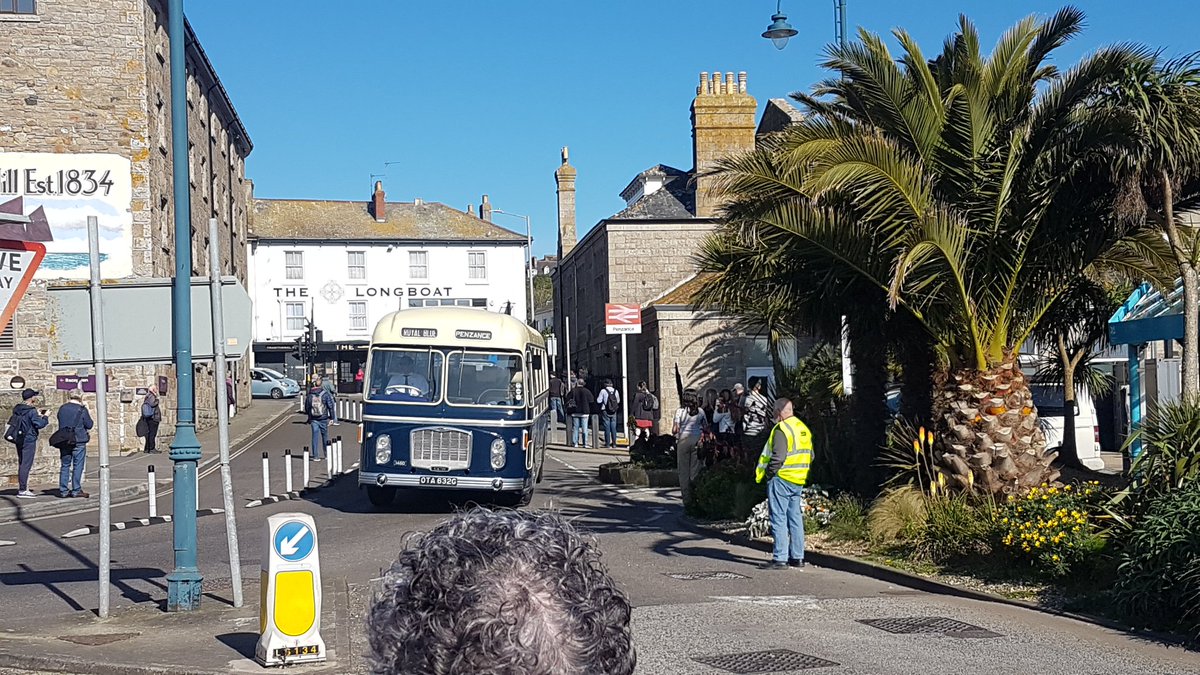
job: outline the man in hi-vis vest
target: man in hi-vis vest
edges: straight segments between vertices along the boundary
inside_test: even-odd
[[[812,435],[806,425],[794,416],[792,403],[787,398],[778,398],[774,404],[775,424],[761,453],[756,471],[756,481],[761,482],[768,476],[768,506],[774,544],[772,560],[767,569],[785,569],[789,566],[800,568],[804,567],[804,529],[802,511],[802,492],[812,460]]]

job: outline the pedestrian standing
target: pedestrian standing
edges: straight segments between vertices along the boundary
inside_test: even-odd
[[[659,415],[660,404],[657,397],[648,390],[647,382],[641,380],[638,384],[633,404],[633,413],[639,439],[644,438],[649,442],[655,422]]]
[[[229,419],[232,419],[236,413],[236,396],[235,392],[234,381],[231,375],[227,375],[225,383],[227,397],[228,415]]]
[[[769,569],[783,569],[804,566],[803,490],[812,460],[812,433],[802,421],[793,416],[793,407],[789,399],[779,397],[774,404],[775,424],[761,452],[756,472],[756,483],[768,478],[768,507],[774,545]]]
[[[143,436],[145,440],[144,453],[159,453],[156,444],[156,437],[161,421],[160,399],[155,389],[157,385],[148,386],[141,407],[141,416],[137,427],[138,435]]]
[[[698,474],[701,467],[697,449],[700,441],[709,428],[707,419],[700,407],[698,396],[694,390],[688,388],[683,394],[680,407],[674,416],[672,432],[676,439],[677,467],[683,502],[687,502],[691,493],[691,484]]]
[[[563,381],[558,374],[553,374],[550,379],[549,384],[549,405],[551,410],[555,412],[558,421],[563,423],[565,429],[568,421],[564,405],[564,396],[566,387]]]
[[[60,471],[59,496],[63,498],[88,498],[89,494],[82,490],[82,482],[85,470],[87,444],[90,439],[89,432],[94,426],[94,421],[83,401],[83,392],[77,389],[70,391],[68,402],[59,408],[56,415],[59,431],[65,431],[68,437],[64,443],[57,446],[60,452],[61,467]]]
[[[40,392],[27,388],[22,391],[22,402],[14,406],[4,437],[16,446],[18,457],[18,498],[33,498],[37,495],[28,489],[28,479],[35,459],[39,430],[48,426],[47,409],[37,407],[40,403]]]
[[[730,411],[734,434],[740,437],[743,429],[743,413],[742,406],[745,394],[745,388],[743,384],[739,382],[733,385],[733,391],[730,400]]]
[[[357,371],[355,377],[356,393],[362,393],[363,389],[364,377],[364,369],[361,365]]]
[[[616,448],[617,420],[621,410],[621,402],[620,395],[615,388],[611,379],[604,379],[603,387],[597,398],[597,402],[600,412],[603,426],[605,448]]]
[[[312,434],[312,452],[310,456],[311,461],[320,461],[324,459],[324,450],[328,442],[328,426],[334,404],[333,398],[323,385],[321,376],[316,374],[313,378],[313,384],[305,400],[305,407]]]
[[[741,405],[742,423],[742,447],[749,456],[761,451],[770,420],[770,405],[762,391],[764,384],[764,377],[752,377],[749,383],[749,390],[744,397]]]
[[[590,417],[595,398],[587,387],[583,379],[578,379],[569,394],[566,402],[567,412],[571,417],[572,423],[570,442],[571,447],[587,447],[590,437]]]
[[[336,388],[331,378],[325,377],[322,380],[322,385],[325,391],[329,394],[331,399],[336,401]],[[331,406],[329,411],[330,417],[330,422],[333,426],[337,426],[340,424],[337,416],[337,407],[336,404]]]

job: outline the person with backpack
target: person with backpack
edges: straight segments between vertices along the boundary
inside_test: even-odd
[[[157,383],[152,383],[147,388],[141,407],[141,418],[138,423],[137,428],[138,435],[145,437],[144,453],[157,453],[162,452],[156,448],[156,438],[158,429],[161,422],[161,414],[159,398],[155,390]]]
[[[659,415],[660,404],[658,398],[650,392],[646,381],[640,381],[637,386],[637,391],[634,398],[632,410],[638,438],[649,440],[653,434],[654,424]]]
[[[335,400],[335,405],[331,407],[329,411],[330,417],[330,424],[337,427],[340,423],[337,417],[336,394],[336,388],[332,379],[325,376],[322,380],[322,385],[325,391],[329,393],[331,398]]]
[[[566,401],[567,413],[571,416],[572,422],[570,442],[570,447],[586,447],[590,438],[590,417],[595,398],[586,386],[585,380],[578,378],[574,387],[569,393]]]
[[[603,388],[597,398],[597,403],[601,411],[601,420],[603,424],[604,439],[605,447],[616,448],[617,426],[617,419],[621,411],[621,400],[620,395],[615,388],[611,379],[604,379]]]
[[[36,407],[40,402],[40,392],[27,388],[22,391],[22,403],[14,405],[4,438],[16,446],[18,457],[18,498],[35,498],[36,494],[28,489],[28,479],[35,459],[39,430],[46,427],[49,422],[46,409],[40,409]]]
[[[324,459],[323,452],[329,441],[328,432],[328,427],[334,405],[333,397],[329,393],[322,385],[322,379],[320,375],[314,375],[312,387],[308,393],[305,403],[305,409],[312,432],[311,461],[320,461]]]
[[[82,482],[85,469],[87,444],[90,439],[88,431],[94,427],[94,422],[87,408],[84,404],[82,391],[75,389],[70,392],[68,402],[61,406],[56,414],[58,429],[50,438],[50,444],[59,449],[61,462],[59,492],[60,498],[89,498],[89,493],[82,491]]]

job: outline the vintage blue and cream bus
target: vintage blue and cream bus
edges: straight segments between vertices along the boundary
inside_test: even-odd
[[[543,336],[514,317],[480,309],[435,307],[403,310],[386,315],[374,329],[364,378],[361,455],[359,481],[374,506],[390,505],[399,490],[442,489],[494,492],[494,501],[515,507],[528,504],[542,472],[548,428],[548,357]]]

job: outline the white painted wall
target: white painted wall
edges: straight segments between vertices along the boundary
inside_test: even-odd
[[[323,333],[324,341],[369,340],[376,323],[387,313],[410,306],[410,299],[484,299],[488,311],[503,312],[508,301],[513,303],[512,315],[524,319],[526,310],[524,242],[473,246],[464,244],[402,245],[390,248],[386,243],[357,245],[308,242],[301,245],[267,242],[253,244],[249,276],[254,307],[254,340],[291,342],[303,332],[287,325],[287,303],[299,303]],[[484,252],[486,261],[486,280],[469,279],[468,252]],[[303,279],[288,279],[285,270],[286,251],[300,252],[303,260]],[[411,276],[409,251],[425,251],[428,268],[425,280]],[[365,252],[365,279],[351,278],[348,264],[350,251]],[[351,326],[352,303],[361,303],[366,307],[366,323],[360,327]]]

